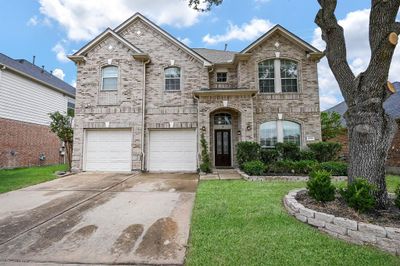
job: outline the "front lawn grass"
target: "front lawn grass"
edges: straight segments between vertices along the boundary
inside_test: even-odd
[[[2,193],[18,189],[32,185],[51,180],[57,178],[54,171],[64,171],[67,169],[67,165],[62,164],[58,165],[35,167],[24,168],[10,169],[6,169],[0,170],[0,193]]]
[[[386,179],[388,192],[394,193],[395,189],[400,185],[400,176],[391,175],[387,175],[389,176],[386,176]]]
[[[286,182],[282,181],[270,182],[247,182],[241,180],[237,181],[201,181],[197,191],[196,201],[193,213],[191,230],[186,265],[327,265],[400,265],[400,259],[371,247],[367,247],[350,244],[330,237],[288,215],[282,204],[282,198],[290,189],[305,187],[305,182]]]

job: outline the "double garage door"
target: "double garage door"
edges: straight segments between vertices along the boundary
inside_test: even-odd
[[[196,134],[195,130],[150,130],[147,160],[147,170],[154,171],[160,172],[165,171],[196,171],[197,165],[197,145]],[[126,172],[131,171],[132,145],[132,134],[131,130],[116,130],[86,130],[86,138],[84,158],[84,170],[89,171],[103,171]]]

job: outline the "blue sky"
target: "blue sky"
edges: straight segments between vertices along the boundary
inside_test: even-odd
[[[37,65],[44,65],[47,70],[55,70],[56,74],[67,82],[73,84],[76,76],[76,69],[74,64],[66,59],[65,55],[77,50],[107,27],[114,27],[138,11],[147,16],[173,35],[188,43],[190,47],[203,47],[223,49],[225,43],[228,43],[228,49],[239,51],[274,24],[280,24],[304,39],[322,49],[325,45],[320,39],[314,23],[314,18],[319,6],[316,0],[225,0],[221,6],[213,8],[211,12],[200,14],[188,8],[185,0],[73,0],[17,0],[2,2],[0,13],[3,22],[0,26],[2,34],[0,52],[14,58],[24,58],[30,61],[35,54]],[[369,1],[357,0],[348,1],[342,0],[338,4],[337,17],[342,21],[348,40],[349,62],[355,72],[360,71],[367,65],[369,58],[367,35]],[[333,105],[341,100],[341,95],[324,59],[319,66],[321,105],[324,109]],[[400,56],[395,56],[394,61],[393,65],[400,65]],[[392,73],[391,78],[398,78]],[[364,44],[360,48],[360,40]]]

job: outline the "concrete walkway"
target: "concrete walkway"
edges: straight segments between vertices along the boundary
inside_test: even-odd
[[[194,174],[141,174],[133,175],[98,173],[82,173],[0,195],[0,265],[18,265],[25,263],[31,265],[36,263],[77,264],[183,264],[188,236],[191,214],[197,185],[198,175]]]
[[[242,179],[242,176],[238,173],[236,169],[213,169],[213,172],[210,174],[204,175],[200,175],[200,180],[237,180]]]

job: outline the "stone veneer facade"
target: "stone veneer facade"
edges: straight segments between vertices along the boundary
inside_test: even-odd
[[[77,61],[77,83],[73,164],[73,171],[81,171],[83,167],[84,141],[85,129],[130,128],[133,136],[132,149],[132,169],[146,169],[145,159],[149,133],[151,129],[190,128],[197,129],[198,139],[203,129],[210,148],[211,159],[213,156],[213,133],[212,116],[219,112],[230,112],[235,119],[231,129],[233,150],[238,141],[252,140],[259,141],[259,126],[264,122],[278,119],[278,113],[284,120],[295,121],[301,125],[301,145],[306,147],[308,135],[315,141],[321,140],[317,63],[319,58],[308,57],[306,48],[289,37],[283,31],[277,31],[254,48],[246,57],[221,66],[228,69],[230,80],[227,88],[214,90],[216,70],[221,67],[217,64],[207,65],[172,40],[168,34],[164,34],[140,15],[116,33],[148,55],[151,62],[135,60],[129,48],[111,35],[101,40],[84,55],[85,61]],[[278,51],[281,58],[287,58],[298,62],[299,77],[298,81],[299,91],[295,93],[258,93],[258,73],[257,66],[259,61],[277,58]],[[107,65],[117,65],[119,70],[118,91],[114,92],[101,91],[101,68]],[[172,64],[180,67],[182,72],[181,91],[164,91],[164,69]],[[237,165],[233,151],[233,166]],[[145,98],[145,108],[143,108],[143,94]],[[144,125],[142,121],[143,111],[145,115]],[[144,127],[144,140],[141,133],[143,127]],[[201,150],[198,144],[198,155]]]

